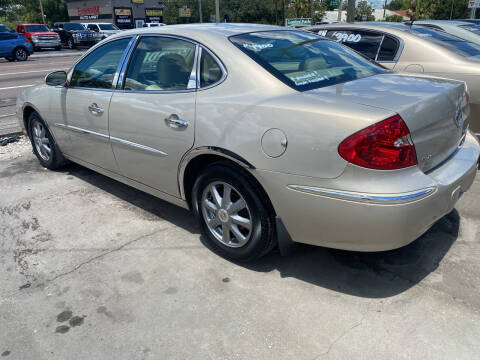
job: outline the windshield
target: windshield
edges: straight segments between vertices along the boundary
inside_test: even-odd
[[[64,25],[64,29],[68,31],[78,31],[85,30],[85,28],[79,23],[65,23]]]
[[[24,27],[26,27],[26,31],[29,32],[49,32],[49,29],[44,25],[28,25]]]
[[[480,55],[480,46],[469,42],[449,34],[437,31],[427,28],[416,26],[412,28],[412,33],[426,40],[436,44],[445,48],[457,54],[458,55],[467,57],[476,56]]]
[[[385,70],[377,66],[345,47],[341,45],[314,34],[298,31],[281,31],[257,32],[233,36],[229,38],[235,45],[267,70],[282,81],[296,90],[303,91],[345,82],[385,72]]]
[[[99,24],[100,29],[103,30],[119,30],[119,28],[113,24]]]
[[[461,25],[459,26],[478,35],[480,35],[480,26],[475,26],[474,24],[471,24],[467,25]]]

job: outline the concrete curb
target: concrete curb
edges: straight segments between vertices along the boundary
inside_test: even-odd
[[[31,58],[42,58],[59,57],[76,56],[80,56],[84,54],[84,52],[67,52],[59,51],[56,53],[52,53],[38,54],[34,53],[34,54],[29,57]]]

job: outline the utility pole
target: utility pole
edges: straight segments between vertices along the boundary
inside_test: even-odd
[[[215,0],[215,4],[216,16],[216,22],[218,25],[219,21],[219,0]]]
[[[454,5],[454,0],[451,1],[451,5],[450,18],[448,19],[452,20],[453,11]]]
[[[347,9],[347,22],[352,23],[354,22],[355,18],[355,0],[348,0]]]
[[[342,15],[342,0],[339,0],[339,4],[337,21],[339,21],[339,22],[343,20],[341,19]]]
[[[198,0],[199,6],[199,11],[200,23],[202,23],[203,22],[202,17],[202,0]]]
[[[43,8],[42,0],[39,0],[41,15],[42,19],[42,23],[45,25],[45,17],[44,13]]]
[[[387,19],[386,18],[386,12],[387,0],[385,0],[384,7],[384,9],[383,20]]]

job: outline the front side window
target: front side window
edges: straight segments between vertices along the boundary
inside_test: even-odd
[[[141,38],[132,56],[125,78],[124,89],[138,91],[178,91],[188,89],[188,85],[193,66],[196,46],[192,43],[180,39],[164,37],[146,37]]]
[[[373,60],[375,59],[380,45],[382,40],[382,34],[367,31],[355,30],[329,30],[326,35],[329,38],[333,40],[344,44]]]
[[[96,88],[101,89],[108,89],[112,88],[112,83],[117,67],[124,52],[131,38],[123,38],[123,39],[112,41],[98,48],[88,55],[77,64],[73,72],[70,87]]]
[[[206,50],[202,50],[202,54],[200,62],[200,87],[207,87],[212,85],[220,81],[223,75],[222,70],[219,64],[215,60]]]
[[[65,30],[70,31],[81,31],[86,29],[79,23],[65,23],[64,26]]]
[[[94,31],[98,31],[98,29],[97,25],[91,24],[89,24],[87,28],[90,30]]]
[[[44,25],[27,25],[26,27],[26,31],[29,32],[47,32],[50,30]],[[22,29],[23,31],[23,28]]]
[[[296,90],[303,91],[346,82],[384,72],[385,70],[338,43],[330,41],[310,33],[291,30],[280,30],[243,34],[230,37],[231,41],[241,50],[282,81]]]
[[[116,25],[112,24],[100,24],[99,26],[101,30],[119,30],[119,29]]]

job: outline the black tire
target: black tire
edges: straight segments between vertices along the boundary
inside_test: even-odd
[[[29,55],[27,50],[23,47],[16,47],[18,48],[14,49],[13,56],[17,61],[25,61],[27,60]]]
[[[192,190],[192,209],[198,221],[203,232],[206,243],[209,248],[221,256],[234,261],[246,262],[256,260],[269,252],[276,244],[275,238],[274,215],[267,199],[263,198],[260,191],[257,190],[255,185],[236,169],[229,166],[223,163],[216,163],[206,168],[196,180]],[[251,230],[248,241],[243,246],[237,247],[231,247],[226,245],[215,237],[206,222],[202,208],[202,199],[204,192],[209,185],[216,182],[221,182],[230,185],[238,194],[242,196],[246,203],[249,211],[248,215],[251,221]]]
[[[75,44],[73,38],[71,37],[69,38],[68,38],[67,42],[67,46],[69,49],[73,49],[75,48]]]
[[[15,58],[10,57],[6,57],[6,60],[10,62],[14,62],[15,60]]]
[[[33,152],[37,157],[42,166],[51,170],[57,169],[64,165],[66,161],[54,140],[48,128],[43,120],[37,112],[32,112],[29,117],[27,122],[28,126],[28,134],[33,148]],[[34,133],[34,128],[37,122],[43,126],[45,132],[44,135],[49,140],[50,155],[47,159],[40,153],[41,151],[36,144]]]

